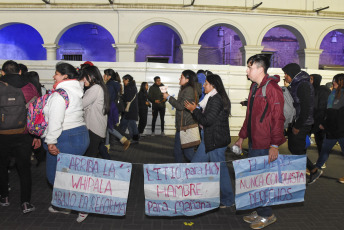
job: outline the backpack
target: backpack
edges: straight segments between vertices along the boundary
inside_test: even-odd
[[[288,128],[289,124],[292,123],[295,117],[296,113],[296,111],[293,104],[295,102],[294,101],[287,87],[283,86],[284,87],[281,87],[283,93],[284,101],[283,113],[285,118],[284,127],[284,129]],[[264,98],[266,99],[266,90],[268,83],[269,85],[270,80],[268,80],[266,84],[262,87],[262,93]],[[268,108],[268,103],[267,103],[262,115],[260,119],[260,122],[262,122],[264,118]],[[257,87],[257,83],[256,85],[253,87]]]
[[[21,88],[17,88],[12,86],[5,82],[0,81],[0,113],[1,117],[0,126],[0,134],[10,135],[13,134],[20,134],[24,132],[26,125],[26,114],[27,110],[25,98]]]
[[[55,92],[59,93],[63,98],[64,98],[66,106],[66,110],[69,106],[69,99],[68,95],[65,90],[61,89],[57,89],[57,90],[50,91],[46,94],[44,96],[40,97],[32,103],[29,104],[27,115],[27,126],[29,133],[30,133],[37,136],[42,136],[48,124],[45,119],[45,116],[43,112],[44,106],[45,106],[50,95]]]

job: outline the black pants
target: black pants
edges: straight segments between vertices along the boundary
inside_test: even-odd
[[[147,124],[147,121],[148,109],[139,109],[139,119],[138,130],[141,135],[143,133],[145,128]]]
[[[99,148],[102,142],[104,142],[104,138],[101,137],[94,133],[90,130],[88,130],[89,132],[90,143],[88,148],[85,153],[85,156],[96,158],[98,153],[99,153]]]
[[[306,142],[306,136],[310,133],[311,127],[312,126],[305,126],[301,127],[298,134],[296,135],[295,136],[292,132],[292,128],[291,126],[288,130],[288,148],[290,152],[294,155],[302,155],[306,154],[306,150],[308,150],[305,148]],[[308,157],[307,158],[307,167],[310,171],[314,169],[315,167]]]
[[[161,126],[161,132],[164,132],[164,121],[165,111],[165,107],[161,108],[162,107],[153,107],[152,110],[152,117],[153,115],[152,122],[152,132],[155,132],[155,124],[157,119],[158,113],[160,114]]]
[[[9,181],[8,169],[8,165],[11,157],[15,158],[16,165],[20,181],[21,203],[30,202],[31,198],[32,181],[31,174],[31,155],[32,153],[31,148],[33,140],[33,137],[28,134],[18,134],[14,135],[0,135],[0,193],[1,197],[9,197],[8,185]]]
[[[315,141],[317,146],[318,154],[320,156],[321,151],[323,143],[323,141],[325,137],[326,132],[323,130],[319,129],[318,131],[314,132]]]

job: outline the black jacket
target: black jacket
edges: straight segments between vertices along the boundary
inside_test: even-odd
[[[137,94],[138,98],[138,105],[140,112],[141,110],[148,111],[148,107],[149,107],[146,103],[148,100],[148,96],[147,91],[139,91],[138,96]]]
[[[124,112],[124,118],[128,120],[138,120],[138,105],[137,88],[134,80],[128,84],[128,85],[124,87],[124,93],[122,97],[125,103],[125,107],[128,102],[129,102],[136,96],[134,100],[132,102],[130,106],[129,112]]]
[[[165,108],[166,106],[166,100],[165,102],[163,96],[163,94],[161,92],[160,88],[158,87],[163,86],[164,86],[163,84],[159,85],[159,86],[154,83],[149,89],[148,96],[149,101],[152,103],[152,108]],[[162,102],[158,104],[155,103],[155,100],[159,100],[162,101],[164,102]]]
[[[210,97],[208,101],[205,109],[203,113],[198,109],[193,110],[193,117],[203,126],[204,134],[204,139],[206,152],[212,151],[212,150],[228,146],[231,142],[230,132],[229,125],[229,113],[224,111],[224,108],[221,96],[217,94],[211,97]]]

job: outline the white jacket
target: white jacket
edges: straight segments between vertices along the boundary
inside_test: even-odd
[[[63,130],[71,129],[85,125],[83,114],[82,100],[83,94],[83,90],[77,80],[66,80],[59,83],[56,87],[56,89],[62,88],[67,92],[69,100],[69,107],[66,109],[65,101],[61,95],[57,93],[50,95],[45,106],[43,110],[48,125],[45,131],[41,137],[45,137],[45,142],[48,144],[56,144],[58,138],[61,134]]]

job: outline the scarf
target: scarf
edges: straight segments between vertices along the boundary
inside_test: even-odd
[[[217,94],[217,91],[214,87],[214,89],[204,96],[203,100],[199,103],[199,105],[203,110],[204,111],[206,107],[208,101],[210,97],[211,97]]]

